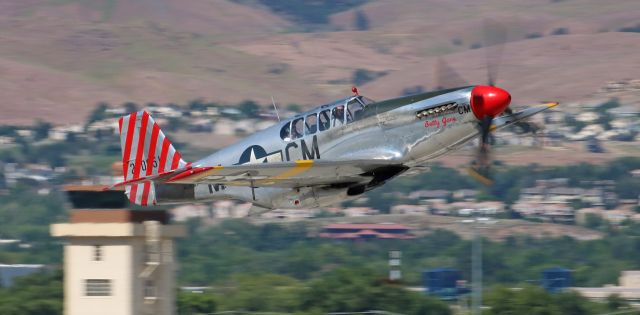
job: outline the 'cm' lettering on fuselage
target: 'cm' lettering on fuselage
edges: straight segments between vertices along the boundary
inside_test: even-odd
[[[304,139],[300,139],[300,146],[295,142],[288,143],[285,148],[285,157],[287,161],[291,161],[291,154],[290,150],[293,148],[296,149],[300,148],[302,156],[302,159],[307,160],[320,159],[320,154],[317,137],[315,134],[312,139],[310,147]]]
[[[467,114],[467,113],[471,112],[471,110],[470,105],[466,105],[462,106],[459,106],[458,109],[458,113],[461,115]]]

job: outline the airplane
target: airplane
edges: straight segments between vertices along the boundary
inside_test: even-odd
[[[491,182],[480,170],[487,168],[488,140],[489,133],[515,124],[522,124],[525,119],[559,104],[547,103],[515,112],[510,109],[511,95],[504,89],[491,85],[474,85],[440,90],[395,98],[377,102],[359,94],[354,86],[352,96],[346,97],[283,120],[236,143],[194,162],[186,162],[147,111],[141,111],[132,113],[119,119],[124,180],[110,188],[126,186],[125,192],[132,203],[143,206],[173,203],[234,199],[252,203],[255,214],[278,208],[308,208],[325,207],[356,198],[401,174],[422,172],[430,161],[459,148],[476,137],[480,137],[480,157],[473,175],[482,181]],[[208,139],[194,139],[194,141],[211,141]]]

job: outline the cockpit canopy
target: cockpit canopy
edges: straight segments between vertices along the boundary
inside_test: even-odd
[[[285,141],[290,141],[320,132],[351,123],[360,119],[366,107],[375,101],[363,96],[357,95],[328,104],[319,107],[311,111],[301,114],[286,122],[284,124],[280,132],[281,139]]]

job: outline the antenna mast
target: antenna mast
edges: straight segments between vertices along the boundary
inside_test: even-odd
[[[280,119],[277,107],[273,96],[271,96],[272,103],[274,107],[274,109],[278,119],[279,122],[280,120]]]

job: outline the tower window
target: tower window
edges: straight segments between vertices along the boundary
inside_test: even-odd
[[[146,298],[155,298],[157,295],[156,288],[155,284],[153,280],[147,280],[145,281],[144,296]]]
[[[111,279],[85,279],[85,296],[111,296]]]
[[[94,245],[93,252],[93,260],[96,261],[102,261],[103,258],[102,247],[101,245]]]

